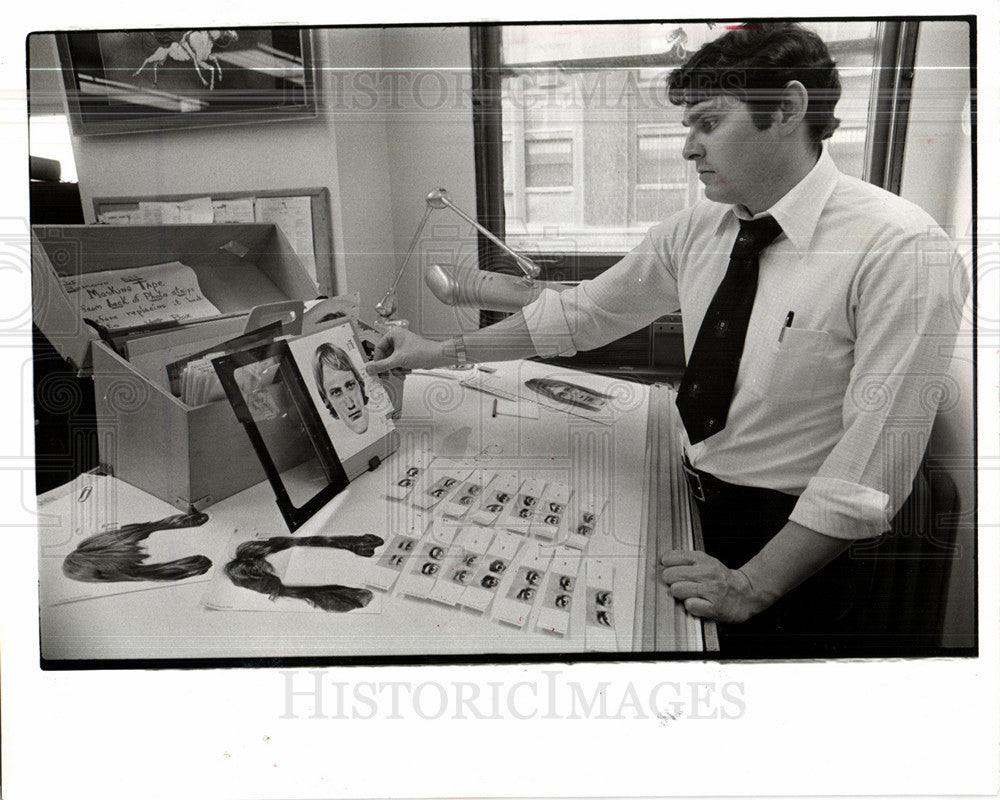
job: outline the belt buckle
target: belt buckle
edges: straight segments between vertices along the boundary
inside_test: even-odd
[[[685,472],[692,495],[696,500],[703,503],[707,501],[703,485],[700,476],[693,468],[689,466],[685,458],[682,462],[682,466]]]

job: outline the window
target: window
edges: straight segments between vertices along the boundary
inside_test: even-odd
[[[76,183],[77,177],[68,121],[65,115],[31,115],[29,119],[29,155],[58,160],[61,167],[61,181]]]
[[[544,188],[548,189],[559,188],[571,189],[573,185],[573,141],[569,138],[535,138],[525,141],[525,187],[535,189]]]

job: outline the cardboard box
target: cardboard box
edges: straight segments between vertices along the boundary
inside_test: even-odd
[[[186,406],[165,387],[146,377],[102,340],[81,318],[79,309],[62,288],[58,276],[132,268],[179,261],[195,270],[202,292],[226,317],[185,324],[167,333],[178,341],[233,337],[242,333],[252,311],[255,318],[266,317],[269,305],[314,299],[317,289],[279,230],[272,224],[227,224],[223,225],[118,226],[99,225],[32,226],[33,315],[35,323],[65,359],[82,372],[92,371],[96,395],[100,459],[120,478],[184,510],[201,509],[265,479],[264,471],[243,429],[226,399],[197,407]],[[295,461],[297,442],[290,436],[288,460]]]

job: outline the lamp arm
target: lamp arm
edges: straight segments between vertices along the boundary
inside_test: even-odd
[[[541,274],[541,269],[529,259],[517,253],[476,220],[453,203],[444,189],[436,189],[427,195],[427,203],[429,208],[437,208],[446,207],[452,210],[515,260],[528,279],[535,279]]]
[[[428,204],[423,217],[410,243],[408,250],[391,286],[384,296],[375,306],[376,312],[386,320],[396,311],[396,289],[399,281],[413,253],[424,228],[432,211],[432,207]]]
[[[386,321],[396,312],[396,288],[419,241],[431,213],[435,209],[449,208],[513,258],[524,274],[522,278],[507,276],[477,275],[470,278],[460,277],[441,265],[433,265],[425,278],[437,297],[447,304],[478,304],[482,307],[503,310],[519,308],[535,299],[548,284],[541,286],[534,284],[541,272],[540,267],[527,258],[517,253],[480,223],[453,203],[445,189],[439,188],[427,193],[425,212],[391,286],[375,307],[376,312]]]
[[[414,251],[425,226],[431,213],[432,209],[428,206],[420,223],[411,241],[402,263],[392,284],[392,288],[395,289]]]

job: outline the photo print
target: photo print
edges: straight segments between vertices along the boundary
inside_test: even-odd
[[[394,429],[389,417],[392,411],[390,398],[377,376],[367,375],[364,369],[365,359],[352,324],[344,323],[288,342],[289,348],[309,391],[309,395],[342,462],[384,439]]]
[[[612,396],[587,388],[576,383],[556,378],[531,378],[525,382],[525,386],[544,397],[573,407],[576,409],[595,413],[603,410]]]

